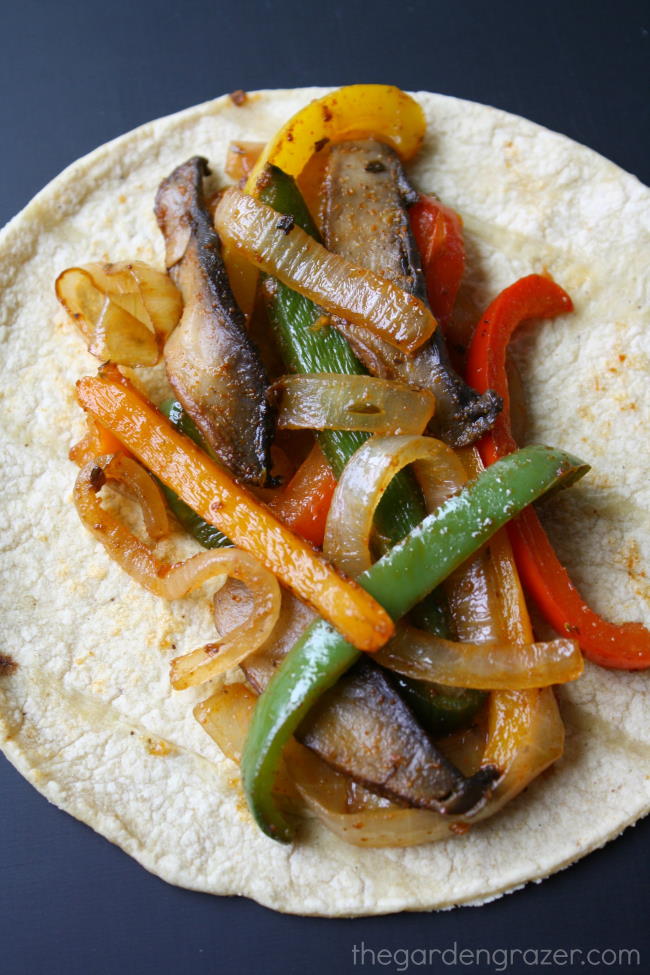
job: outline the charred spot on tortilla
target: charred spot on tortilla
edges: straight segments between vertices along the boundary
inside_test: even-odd
[[[0,654],[0,678],[13,674],[18,668],[18,664],[9,654]]]
[[[231,92],[229,96],[231,100],[236,106],[240,107],[245,104],[248,100],[248,95],[246,91],[242,89],[238,89],[232,92]]]
[[[205,204],[202,179],[209,174],[207,162],[203,157],[193,157],[173,171],[162,183],[156,196],[155,213],[166,243],[166,260],[170,275],[183,296],[184,308],[181,320],[165,345],[165,363],[169,380],[183,406],[202,434],[209,448],[234,475],[245,482],[257,485],[269,484],[270,452],[275,416],[266,394],[269,383],[258,351],[248,336],[245,319],[234,298],[221,254],[221,246]]]
[[[328,247],[358,266],[368,268],[388,278],[425,303],[426,291],[420,257],[409,224],[408,209],[418,198],[395,151],[388,145],[373,139],[338,142],[329,151],[325,181],[325,237]],[[410,384],[428,389],[436,395],[438,406],[428,431],[454,447],[470,446],[492,427],[502,407],[502,400],[492,389],[480,395],[465,383],[452,367],[441,331],[436,329],[431,339],[412,356],[406,356],[367,329],[337,318],[332,321],[349,342],[357,356],[371,373],[390,379],[402,379]]]

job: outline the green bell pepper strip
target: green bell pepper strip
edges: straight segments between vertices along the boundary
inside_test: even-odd
[[[466,727],[468,710],[475,714],[487,698],[487,692],[473,689],[456,689],[416,679],[407,679],[402,675],[389,671],[385,671],[389,680],[411,709],[420,723],[424,727],[435,737],[441,737]]]
[[[349,375],[368,374],[340,332],[332,325],[318,325],[324,313],[311,301],[278,281],[274,281],[272,296],[266,306],[273,334],[286,367],[296,373],[336,373]],[[382,498],[375,517],[375,527],[379,534],[380,547],[386,550],[404,536],[427,515],[424,503],[414,478],[405,470],[395,477]],[[294,179],[275,167],[269,166],[265,172],[259,199],[279,212],[293,217],[296,224],[319,241],[320,237]],[[368,438],[368,434],[355,431],[326,430],[318,433],[318,442],[337,479],[353,454]]]
[[[216,527],[206,522],[172,491],[169,487],[158,481],[171,510],[183,528],[190,534],[206,549],[232,546],[232,542]],[[199,431],[190,417],[179,402],[169,399],[160,406],[161,411],[170,421],[174,427],[194,441],[197,445],[206,450],[205,444]]]
[[[589,467],[565,452],[542,446],[526,447],[498,461],[428,517],[356,580],[396,619],[406,613],[488,540],[506,522],[547,491],[561,484],[566,486],[584,475]],[[325,621],[320,620],[310,627],[285,658],[256,705],[241,762],[243,786],[249,807],[261,829],[272,838],[284,842],[291,842],[293,829],[276,804],[272,790],[284,746],[314,703],[359,657],[359,652]]]
[[[367,370],[355,356],[343,335],[334,326],[318,324],[323,312],[313,302],[276,280],[267,304],[267,313],[274,337],[286,367],[295,373],[367,374]],[[426,509],[417,483],[409,471],[405,470],[397,474],[382,497],[375,516],[375,540],[381,553],[386,552],[426,517]],[[267,166],[259,193],[261,201],[283,214],[293,217],[294,222],[318,241],[320,236],[294,179],[275,166]],[[423,694],[419,682],[412,682],[410,698],[421,696],[423,724],[433,734],[449,723],[457,722],[463,713],[466,725],[474,717],[486,696],[481,692],[470,692],[454,701],[453,708],[446,708],[448,698],[440,694],[434,702],[429,692]],[[318,433],[319,444],[338,480],[348,461],[369,436],[363,432],[328,430]],[[428,631],[447,638],[451,636],[445,596],[440,592],[432,592],[417,609],[413,622]],[[403,682],[410,684],[410,679],[403,677]]]

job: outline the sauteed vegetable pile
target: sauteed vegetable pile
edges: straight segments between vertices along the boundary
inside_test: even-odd
[[[162,181],[155,198],[155,215],[164,240],[166,272],[137,262],[91,263],[61,272],[55,291],[102,366],[76,385],[89,430],[69,455],[80,467],[73,497],[83,523],[132,577],[160,598],[177,599],[206,583],[214,596],[215,640],[170,661],[173,691],[210,683],[194,715],[230,759],[239,762],[246,800],[258,825],[274,840],[290,842],[305,807],[348,842],[371,846],[402,846],[448,837],[495,813],[563,753],[564,731],[552,686],[579,678],[585,656],[603,666],[638,670],[650,666],[650,633],[640,624],[607,624],[585,604],[553,552],[532,503],[584,476],[589,466],[559,448],[534,445],[518,449],[511,432],[506,356],[509,338],[522,321],[571,314],[571,298],[549,277],[531,274],[500,293],[480,318],[467,354],[444,341],[466,264],[461,216],[411,185],[406,168],[424,140],[424,117],[416,99],[391,86],[357,85],[337,90],[303,108],[267,145],[233,144],[225,168],[234,185],[215,188],[207,159],[191,156]],[[197,554],[174,564],[158,559],[154,547],[176,524],[197,539]],[[134,497],[142,509],[146,541],[99,495],[107,484]],[[152,403],[143,392],[137,370],[164,363],[168,396]],[[543,642],[534,636],[521,583],[559,635]]]

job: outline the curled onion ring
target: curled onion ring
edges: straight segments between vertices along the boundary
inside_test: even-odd
[[[161,574],[163,567],[146,545],[142,542],[113,514],[103,508],[97,495],[99,491],[107,481],[112,480],[123,484],[128,489],[133,488],[136,476],[139,486],[135,494],[142,507],[146,526],[153,525],[158,538],[167,533],[166,512],[160,490],[151,477],[136,461],[132,461],[132,466],[125,463],[128,459],[119,454],[101,456],[85,465],[80,471],[75,484],[73,495],[75,505],[82,522],[104,546],[112,558],[133,578],[150,591],[164,596]],[[157,524],[162,509],[165,524]],[[151,498],[157,495],[157,500],[151,505]]]
[[[326,556],[338,569],[355,578],[372,565],[369,540],[375,511],[384,491],[397,472],[412,463],[423,491],[428,510],[433,510],[461,489],[467,478],[462,464],[450,447],[435,438],[418,436],[398,436],[394,437],[378,437],[368,441],[359,448],[345,467],[334,494],[327,521],[323,549]]]
[[[171,670],[171,684],[178,690],[202,683],[224,672],[237,664],[260,647],[270,635],[279,617],[281,602],[281,591],[275,576],[250,554],[234,548],[214,552],[223,570],[229,577],[237,579],[245,584],[253,594],[253,608],[247,619],[221,638],[172,661]]]

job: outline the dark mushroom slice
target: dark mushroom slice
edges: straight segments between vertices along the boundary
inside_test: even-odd
[[[409,184],[398,156],[389,146],[375,140],[344,141],[331,147],[326,169],[324,208],[324,233],[327,246],[358,266],[365,267],[390,279],[425,302],[426,292],[420,257],[410,229],[407,208],[417,200],[417,193]],[[500,397],[492,390],[480,395],[465,383],[452,367],[440,328],[436,330],[431,339],[412,356],[405,355],[368,330],[334,318],[334,323],[348,340],[355,353],[372,374],[398,380],[431,390],[437,397],[437,410],[428,430],[454,447],[468,446],[491,428],[502,406]]]
[[[317,705],[298,729],[296,737],[332,766],[346,773],[372,791],[412,807],[425,808],[444,814],[470,814],[480,807],[498,773],[494,767],[486,766],[467,778],[438,750],[401,697],[393,688],[380,668],[365,658],[358,662]]]
[[[270,466],[269,451],[274,425],[274,413],[266,395],[268,382],[259,354],[247,335],[245,319],[234,298],[221,255],[221,247],[205,204],[203,182],[209,171],[206,159],[194,157],[179,167],[160,184],[155,203],[155,213],[166,244],[166,264],[183,297],[184,309],[181,321],[165,345],[165,362],[169,380],[178,398],[216,456],[235,476],[246,482],[261,485],[267,482]]]
[[[362,658],[321,700],[297,730],[296,737],[330,765],[372,791],[409,806],[425,808],[448,814],[472,813],[479,808],[497,774],[494,768],[486,768],[467,778],[441,754],[382,670],[368,658]],[[258,694],[264,690],[283,658],[314,617],[313,612],[292,596],[284,592],[280,619],[275,631],[264,646],[240,665],[249,683]],[[248,610],[250,598],[242,585],[231,581],[214,597],[218,627],[225,632],[239,623]]]

